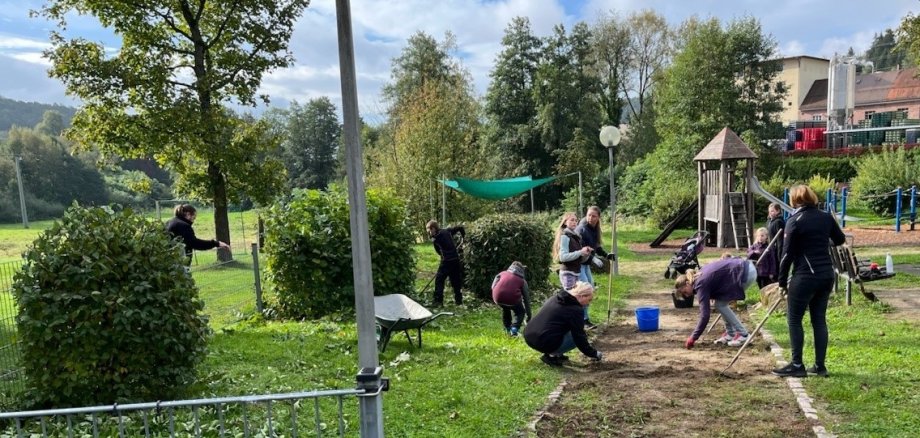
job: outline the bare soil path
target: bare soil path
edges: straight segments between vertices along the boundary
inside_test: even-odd
[[[820,424],[805,418],[785,382],[769,373],[775,362],[765,341],[759,338],[744,353],[737,363],[724,375],[720,375],[738,349],[712,344],[721,333],[721,323],[708,335],[704,335],[693,350],[684,349],[684,341],[697,322],[698,308],[678,309],[673,307],[668,290],[655,263],[645,263],[644,269],[648,277],[647,290],[632,295],[623,313],[597,337],[596,346],[606,354],[602,363],[589,364],[580,357],[574,357],[573,365],[568,367],[567,384],[558,402],[551,406],[536,426],[536,436],[625,437],[711,437],[726,436],[791,437],[814,436],[813,427]],[[659,330],[654,332],[638,332],[633,308],[656,304],[660,309]],[[751,331],[757,323],[748,320],[746,312],[739,312]]]

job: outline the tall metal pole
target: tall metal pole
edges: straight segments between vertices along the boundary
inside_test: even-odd
[[[25,200],[24,194],[24,190],[23,181],[21,175],[20,164],[21,160],[21,156],[16,156],[14,159],[15,166],[15,171],[16,175],[20,201],[21,213],[22,221],[24,228],[29,228],[28,217]]]
[[[446,176],[442,176],[441,192],[442,196],[441,225],[442,227],[446,227],[446,184],[443,183],[446,181]]]
[[[375,333],[375,315],[367,209],[364,180],[364,170],[359,131],[355,65],[349,0],[336,0],[337,22],[344,123],[343,127],[346,151],[346,164],[349,200],[350,229],[352,245],[353,271],[358,339],[358,357],[360,370],[357,376],[358,387],[367,391],[365,396],[360,397],[360,437],[384,437],[381,388],[382,369],[379,365]]]
[[[531,187],[530,192],[531,210],[531,214],[533,214],[535,210],[534,205],[535,205],[534,200],[534,195],[533,190]]]
[[[614,178],[613,147],[608,147],[609,163],[610,192],[611,206],[611,219],[612,225],[611,229],[612,251],[614,258],[612,262],[614,275],[618,275],[618,264],[619,260],[617,246],[616,223],[616,194]]]
[[[586,215],[586,213],[583,207],[582,188],[582,173],[580,170],[578,173],[578,188],[579,204],[579,208],[578,215]]]

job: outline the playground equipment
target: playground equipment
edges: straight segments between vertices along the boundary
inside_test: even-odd
[[[717,247],[733,247],[737,249],[747,248],[752,240],[753,220],[753,185],[756,155],[732,130],[725,127],[693,158],[698,164],[698,229],[707,231],[715,240],[708,242]],[[739,169],[742,173],[741,179],[735,174]]]

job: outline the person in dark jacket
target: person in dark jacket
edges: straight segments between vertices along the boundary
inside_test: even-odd
[[[685,297],[696,295],[699,303],[699,318],[694,330],[685,342],[685,347],[689,349],[693,347],[707,326],[711,314],[710,299],[714,300],[715,306],[723,318],[726,328],[725,334],[714,342],[724,343],[730,346],[740,346],[746,341],[749,333],[740,320],[730,307],[731,301],[744,300],[746,290],[756,279],[757,273],[753,263],[745,259],[732,257],[711,262],[698,271],[689,269],[675,280],[675,292]]]
[[[190,266],[193,254],[193,250],[209,250],[215,248],[230,248],[229,244],[216,240],[203,240],[197,238],[192,226],[197,216],[197,211],[192,205],[186,204],[180,204],[174,210],[175,216],[167,222],[166,229],[173,238],[180,237],[184,245],[184,253],[186,257],[186,266]]]
[[[785,224],[785,220],[783,218],[783,212],[779,204],[771,203],[768,208],[768,221],[766,226],[768,233],[768,241],[772,241],[775,236],[779,235],[770,251],[775,253],[777,255],[775,260],[776,264],[776,272],[778,272],[779,266],[779,261],[780,257],[783,252],[783,237]]]
[[[575,230],[581,240],[581,244],[590,248],[593,254],[582,262],[579,273],[579,280],[595,285],[592,273],[592,266],[603,267],[603,262],[597,256],[603,257],[613,261],[614,254],[606,252],[602,246],[602,233],[600,219],[600,208],[597,206],[590,206],[587,210],[586,215],[579,223]],[[588,307],[585,307],[585,314],[586,326],[590,329],[596,328],[596,325],[591,322],[589,318]]]
[[[432,240],[434,248],[441,259],[435,278],[435,284],[433,301],[432,306],[442,306],[445,283],[445,279],[449,278],[454,292],[455,305],[462,305],[462,297],[461,288],[463,280],[463,270],[458,249],[454,241],[454,235],[459,233],[461,236],[465,236],[465,229],[461,226],[441,229],[437,221],[431,219],[426,226],[427,231]]]
[[[829,249],[829,242],[836,246],[845,244],[845,236],[832,215],[817,208],[817,194],[805,184],[790,189],[790,201],[795,209],[784,227],[784,243],[778,276],[779,288],[786,290],[787,308],[787,317],[792,355],[791,360],[786,366],[772,370],[774,375],[785,377],[805,377],[810,372],[822,376],[827,376],[825,360],[828,342],[828,329],[826,321],[826,312],[835,277]],[[815,365],[806,370],[802,358],[804,335],[802,321],[806,308],[809,312],[814,335]]]
[[[536,314],[525,327],[523,337],[528,346],[537,351],[543,353],[541,360],[551,366],[561,366],[566,359],[565,353],[577,347],[587,357],[597,361],[602,360],[602,353],[593,348],[589,342],[584,328],[583,307],[588,305],[594,296],[594,287],[586,282],[578,282],[569,291],[561,290],[547,300]]]
[[[590,206],[587,210],[586,215],[579,223],[574,231],[580,236],[582,245],[590,247],[596,255],[612,260],[614,255],[606,252],[602,246],[602,233],[600,219],[600,209],[596,206]],[[594,257],[590,257],[581,264],[579,279],[594,285],[593,277],[591,269],[592,264],[599,267],[603,265],[602,261]]]
[[[493,301],[502,308],[502,316],[505,332],[512,336],[517,336],[523,321],[531,319],[530,296],[528,284],[525,278],[525,266],[518,261],[514,261],[507,270],[496,275],[491,286]],[[515,314],[512,322],[512,312]]]

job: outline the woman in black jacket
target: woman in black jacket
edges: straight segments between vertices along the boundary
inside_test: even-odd
[[[203,240],[197,238],[192,226],[197,216],[197,212],[194,206],[187,204],[180,204],[174,210],[175,216],[167,222],[166,229],[173,238],[179,237],[183,241],[186,266],[190,266],[192,258],[193,250],[207,250],[215,248],[230,248],[229,244],[216,240]]]
[[[588,305],[594,296],[594,287],[586,282],[578,282],[569,291],[561,290],[546,301],[536,315],[530,321],[523,331],[525,342],[533,349],[543,353],[541,360],[545,363],[552,366],[558,366],[568,359],[564,354],[577,347],[584,355],[594,360],[601,360],[602,354],[591,346],[586,335],[583,314],[583,307]]]
[[[787,323],[789,328],[792,357],[788,365],[773,370],[774,375],[785,377],[805,377],[809,372],[822,376],[827,376],[825,361],[828,342],[828,330],[826,322],[826,312],[835,277],[829,250],[829,242],[836,246],[845,244],[845,236],[833,216],[817,208],[817,196],[811,188],[805,185],[792,187],[789,200],[796,209],[785,224],[783,253],[781,257],[778,282],[780,288],[786,289],[788,278],[787,307]],[[804,335],[802,321],[806,309],[808,309],[814,334],[815,365],[806,371],[802,358]],[[793,272],[789,280],[790,267]]]

